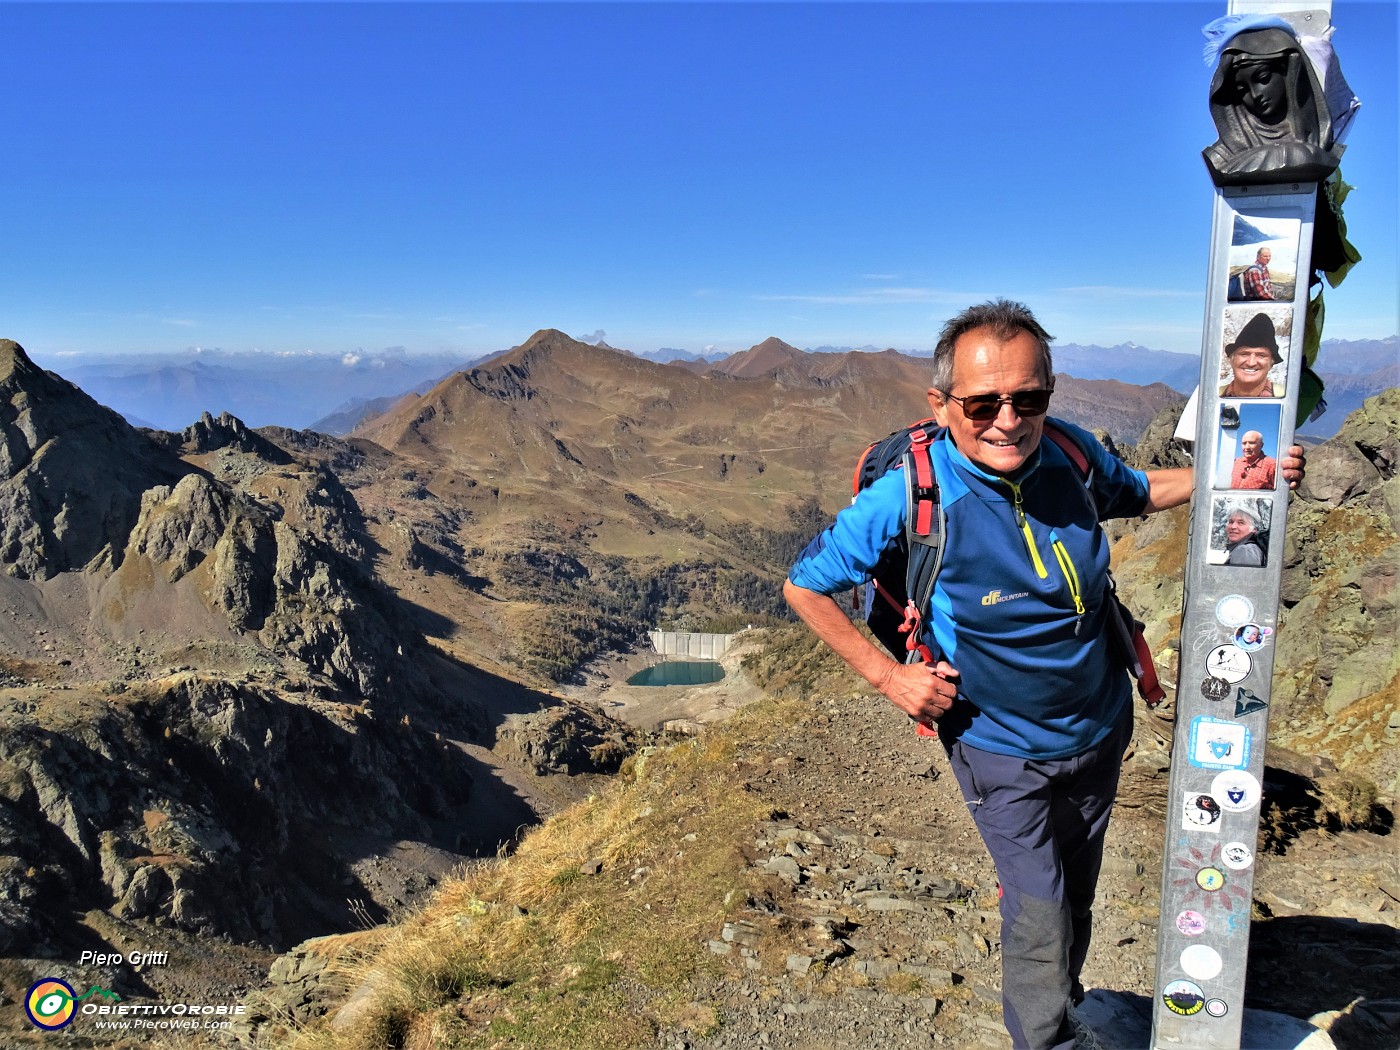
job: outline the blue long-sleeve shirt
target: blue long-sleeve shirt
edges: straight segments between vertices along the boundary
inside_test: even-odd
[[[1093,507],[1077,470],[1058,446],[1046,439],[1012,480],[989,474],[972,464],[948,439],[934,441],[931,456],[947,521],[944,559],[923,624],[923,641],[960,671],[958,703],[940,723],[941,735],[987,751],[1035,759],[1065,758],[1081,753],[1107,737],[1130,700],[1130,685],[1107,630],[1109,546],[1098,520],[1141,514],[1148,498],[1147,476],[1126,466],[1084,430],[1056,420],[1083,448],[1092,469]],[[789,573],[794,585],[833,595],[867,581],[882,552],[905,532],[906,487],[901,472],[891,470],[868,487],[806,548]]]

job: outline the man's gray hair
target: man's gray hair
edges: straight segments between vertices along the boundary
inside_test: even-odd
[[[1053,379],[1053,368],[1049,343],[1052,338],[1043,328],[1025,304],[1005,299],[996,299],[967,308],[944,324],[934,351],[932,388],[945,392],[950,391],[953,379],[954,345],[959,338],[972,330],[985,327],[990,329],[999,340],[1008,341],[1021,332],[1029,333],[1037,342],[1040,351],[1043,380],[1048,387]]]

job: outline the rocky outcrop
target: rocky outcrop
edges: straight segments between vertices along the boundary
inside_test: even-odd
[[[624,759],[636,750],[639,738],[636,731],[590,707],[572,701],[533,714],[517,716],[500,732],[508,750],[514,750],[523,762],[538,775],[561,773],[571,775],[589,773],[616,774]]]
[[[118,557],[140,512],[141,493],[154,485],[174,484],[190,469],[67,381],[34,365],[17,343],[0,339],[0,566],[12,576],[40,580],[93,564],[112,564]]]
[[[1281,616],[1273,699],[1275,735],[1297,751],[1327,754],[1342,768],[1367,774],[1392,798],[1400,794],[1400,647],[1400,593],[1396,586],[1400,560],[1400,540],[1395,527],[1400,509],[1400,388],[1370,399],[1346,421],[1335,436],[1309,453],[1308,476],[1290,506],[1281,593],[1284,610]]]
[[[283,465],[292,463],[292,458],[272,442],[246,427],[239,419],[227,412],[223,412],[217,418],[205,411],[198,421],[182,431],[181,440],[186,450],[192,453],[201,454],[228,448],[235,449],[252,454],[270,463]]]
[[[59,694],[41,706],[12,701],[0,740],[0,952],[22,944],[31,953],[65,932],[51,924],[76,909],[107,907],[116,918],[166,923],[186,930],[266,943],[285,943],[320,929],[345,926],[345,898],[374,899],[349,873],[368,839],[387,844],[406,837],[432,838],[429,825],[466,800],[472,779],[433,733],[399,721],[379,719],[362,707],[291,700],[251,682],[234,683],[188,674],[108,696]]]

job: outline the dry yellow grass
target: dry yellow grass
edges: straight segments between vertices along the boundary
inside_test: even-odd
[[[693,1001],[692,981],[717,962],[703,948],[755,888],[742,850],[766,809],[734,783],[734,743],[795,714],[785,704],[759,702],[704,738],[635,758],[618,781],[531,832],[512,856],[481,864],[443,887],[423,910],[386,933],[384,946],[348,966],[359,999],[334,1018],[290,1037],[294,1050],[366,1050],[388,1047],[520,1047],[623,1050],[653,1044],[658,1025],[705,1031],[715,1026],[717,1013],[709,1004]]]

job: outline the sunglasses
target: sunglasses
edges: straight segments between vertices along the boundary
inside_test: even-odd
[[[1023,417],[1039,416],[1047,411],[1053,388],[1046,388],[1014,392],[1006,395],[996,394],[984,394],[959,397],[945,391],[944,396],[959,403],[966,418],[973,421],[986,421],[994,419],[998,414],[1002,404],[1010,404],[1017,415]]]

